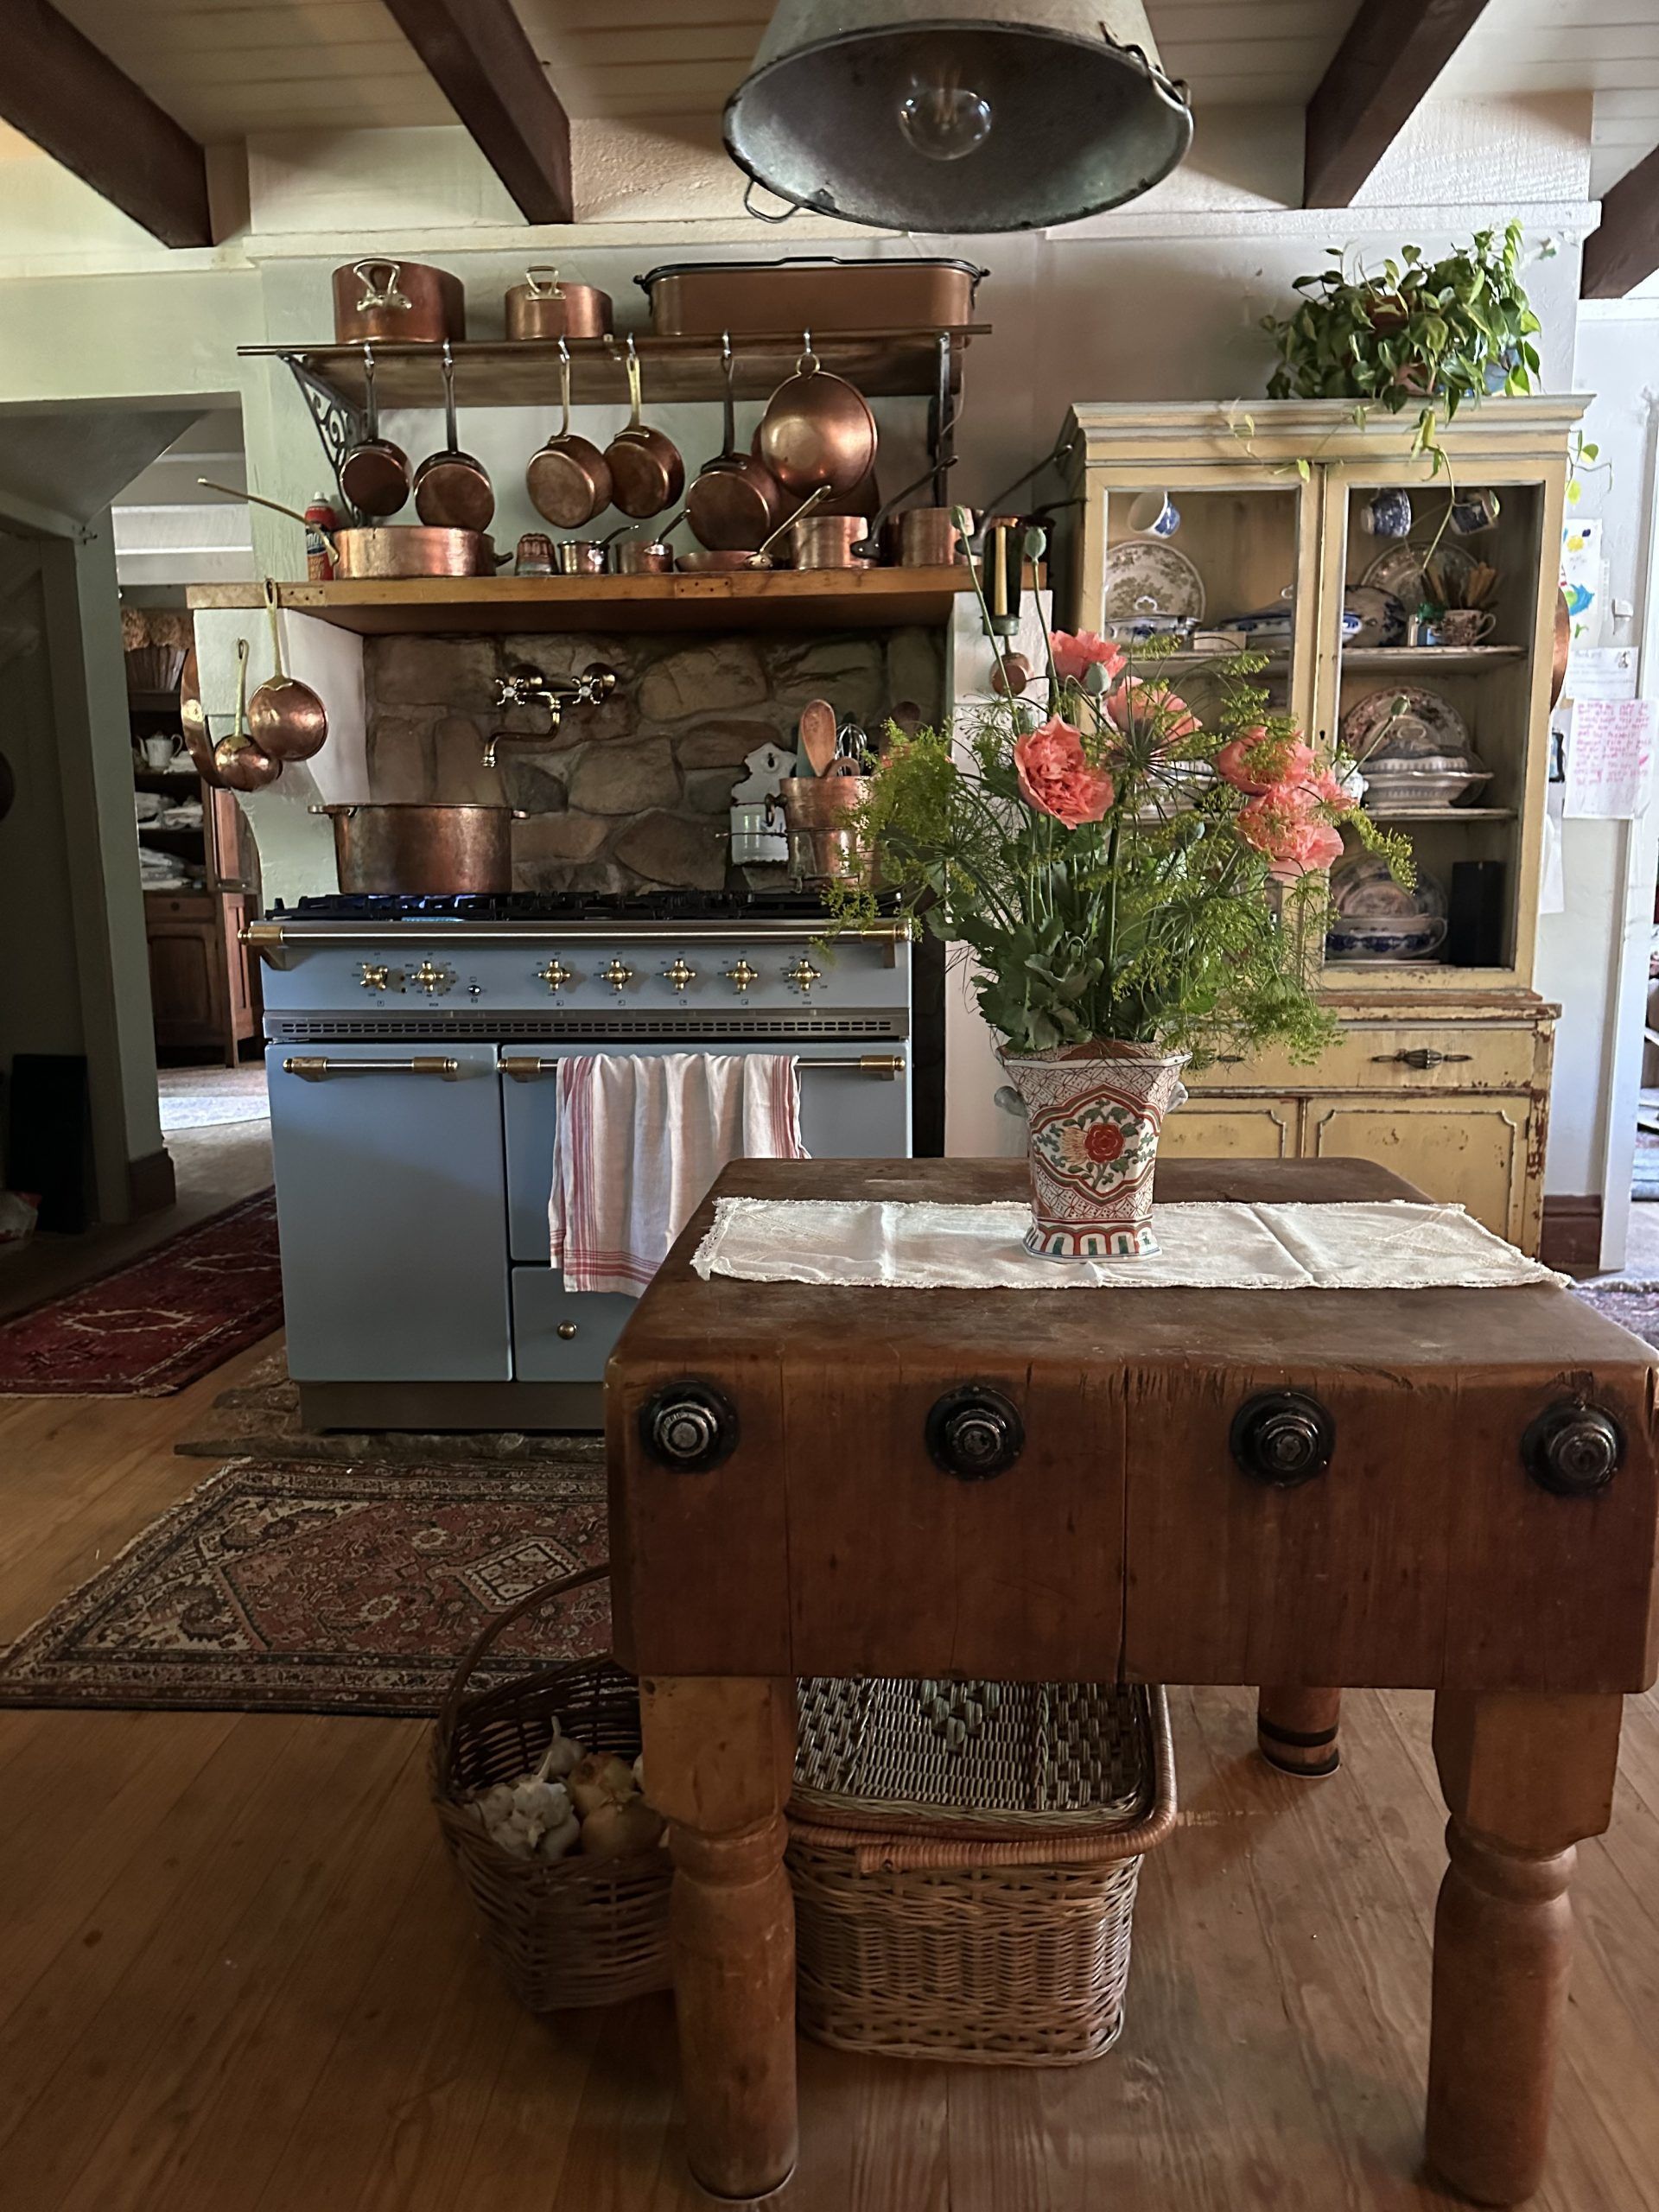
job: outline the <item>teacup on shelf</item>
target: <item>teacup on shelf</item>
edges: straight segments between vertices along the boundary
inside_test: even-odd
[[[1420,632],[1421,642],[1428,645],[1469,648],[1483,641],[1496,626],[1497,617],[1491,610],[1478,608],[1446,609],[1439,617],[1423,625]]]
[[[1382,537],[1404,539],[1409,533],[1414,518],[1410,497],[1403,487],[1391,486],[1378,490],[1359,511],[1360,527],[1367,534]]]

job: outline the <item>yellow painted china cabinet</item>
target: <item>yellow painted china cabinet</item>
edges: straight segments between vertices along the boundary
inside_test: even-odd
[[[1418,890],[1402,899],[1357,848],[1334,868],[1332,935],[1311,954],[1342,1036],[1313,1066],[1294,1066],[1275,1050],[1216,1064],[1192,1078],[1192,1101],[1165,1126],[1165,1154],[1295,1158],[1358,1155],[1386,1165],[1532,1252],[1538,1244],[1555,1008],[1533,990],[1561,520],[1572,435],[1585,400],[1544,397],[1491,399],[1442,431],[1450,475],[1411,453],[1414,421],[1342,401],[1086,405],[1073,410],[1071,461],[1082,518],[1058,603],[1078,628],[1174,627],[1178,650],[1159,664],[1200,708],[1219,652],[1243,639],[1271,658],[1261,681],[1312,736],[1369,754],[1367,809],[1410,839]],[[1457,599],[1473,609],[1447,641],[1424,606]]]

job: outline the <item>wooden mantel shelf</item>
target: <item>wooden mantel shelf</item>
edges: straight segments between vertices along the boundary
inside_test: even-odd
[[[973,588],[963,564],[954,568],[747,572],[652,576],[437,578],[279,584],[282,607],[359,633],[746,629],[847,630],[945,624],[959,594]],[[264,604],[262,585],[237,584],[191,588],[190,609],[259,610]]]

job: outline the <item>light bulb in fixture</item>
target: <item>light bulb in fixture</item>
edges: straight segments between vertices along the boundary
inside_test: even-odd
[[[898,118],[901,132],[914,152],[936,162],[953,162],[980,150],[989,137],[994,121],[991,102],[980,92],[950,79],[928,83],[913,80],[910,91],[899,105]]]

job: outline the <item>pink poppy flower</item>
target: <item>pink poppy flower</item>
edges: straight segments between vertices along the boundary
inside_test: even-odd
[[[1116,790],[1110,774],[1089,764],[1079,732],[1056,715],[1033,731],[1023,734],[1014,743],[1013,756],[1020,791],[1029,804],[1058,819],[1070,830],[1103,817],[1112,804]]]
[[[1342,840],[1337,827],[1319,817],[1316,794],[1306,785],[1275,785],[1254,798],[1240,810],[1236,825],[1240,837],[1269,859],[1269,874],[1275,880],[1290,881],[1303,874],[1328,868],[1343,851]]]
[[[1249,793],[1262,794],[1280,785],[1305,784],[1314,773],[1315,757],[1311,747],[1296,737],[1272,738],[1265,726],[1256,725],[1219,749],[1214,763],[1217,773],[1227,782]]]
[[[1150,738],[1158,747],[1173,744],[1198,734],[1200,725],[1182,698],[1171,691],[1166,683],[1132,677],[1127,678],[1109,695],[1106,703],[1108,717],[1122,734]]]
[[[1102,665],[1109,680],[1118,674],[1125,664],[1125,654],[1117,645],[1090,632],[1068,633],[1056,630],[1052,639],[1054,666],[1060,678],[1081,681],[1090,665]]]
[[[1288,883],[1307,874],[1328,870],[1344,851],[1342,837],[1335,825],[1315,818],[1300,824],[1269,865],[1268,874],[1274,880]]]

